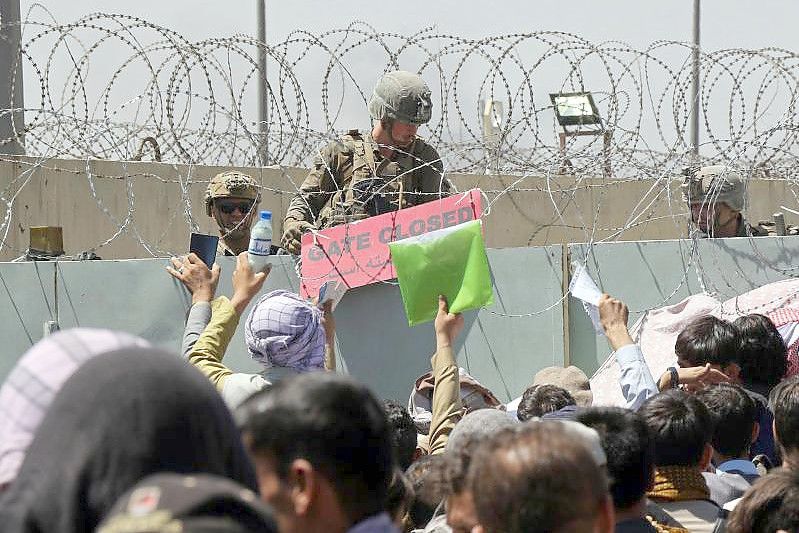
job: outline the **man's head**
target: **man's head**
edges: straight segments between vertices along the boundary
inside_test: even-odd
[[[459,421],[451,432],[445,448],[449,452],[463,447],[465,442],[470,439],[484,439],[492,435],[509,426],[515,425],[516,423],[507,412],[490,408],[484,408],[470,412]]]
[[[555,385],[564,389],[574,398],[577,406],[587,407],[593,404],[593,396],[590,386],[590,381],[585,372],[573,365],[568,367],[562,367],[554,366],[546,367],[538,371],[534,377],[532,385]]]
[[[774,430],[775,438],[779,445],[783,456],[784,466],[789,466],[796,469],[799,449],[799,376],[795,376],[782,382],[772,390],[769,400],[769,407],[774,416]]]
[[[736,235],[741,214],[744,208],[745,198],[745,182],[741,174],[724,166],[715,165],[703,167],[696,171],[688,170],[682,186],[684,199],[691,210],[691,218],[694,225],[701,231],[713,237],[732,237]]]
[[[570,393],[561,387],[554,385],[545,384],[543,385],[533,385],[527,389],[523,394],[517,410],[517,418],[523,422],[531,419],[535,417],[540,417],[545,414],[554,412],[570,405],[576,405],[575,400]]]
[[[446,445],[447,464],[445,470],[447,489],[446,503],[447,513],[447,522],[455,533],[469,533],[477,523],[472,494],[465,481],[475,448],[481,442],[506,428],[518,424],[504,411],[487,408],[470,412],[460,420],[452,431]]]
[[[404,473],[395,467],[393,476],[389,487],[387,501],[387,510],[392,520],[397,527],[403,529],[409,522],[409,516],[410,507],[414,499],[414,494],[412,486]]]
[[[739,355],[739,362],[743,383],[747,385],[757,385],[770,389],[777,385],[784,377],[788,366],[786,345],[782,337],[772,321],[767,317],[761,314],[750,314],[737,318],[732,324],[737,328],[740,342]]]
[[[607,459],[607,470],[612,481],[610,488],[615,508],[619,510],[625,510],[640,502],[653,482],[654,468],[654,451],[649,435],[649,431],[644,421],[638,413],[626,409],[607,407],[592,407],[578,413],[576,421],[597,431]]]
[[[417,446],[417,434],[415,425],[407,409],[396,401],[390,400],[385,400],[384,407],[387,415],[391,433],[392,445],[399,468],[404,471],[410,466],[414,459]]]
[[[442,454],[424,456],[413,463],[405,473],[413,489],[414,499],[410,507],[409,514],[412,525],[418,529],[423,528],[433,517],[436,510],[447,495],[447,483],[446,470],[448,466],[447,456]]]
[[[283,290],[274,290],[265,294],[253,305],[244,325],[245,343],[251,358],[268,368],[278,368],[295,373],[309,372],[324,369],[325,335],[322,309],[294,293]]]
[[[483,533],[511,533],[589,531],[613,531],[614,525],[612,504],[608,492],[608,481],[604,471],[592,455],[587,445],[560,422],[536,422],[505,430],[480,445],[471,463],[468,482],[472,490],[479,526],[477,530]]]
[[[238,415],[243,424],[244,437],[254,459],[262,498],[273,506],[282,532],[311,531],[323,526],[332,531],[349,528],[354,523],[385,510],[388,490],[394,466],[389,425],[381,403],[363,386],[348,378],[332,373],[317,372],[298,375],[284,379],[246,402]]]
[[[738,353],[740,342],[737,329],[730,322],[708,315],[696,319],[683,329],[678,336],[675,345],[675,351],[679,366],[686,368],[690,367],[703,366],[709,363],[712,367],[725,373],[732,380],[737,382],[740,378],[740,367],[738,363]]]
[[[471,433],[458,440],[458,447],[448,448],[445,454],[446,460],[445,472],[446,494],[446,507],[447,523],[454,533],[471,533],[473,528],[478,525],[478,521],[471,488],[467,484],[467,477],[474,453],[478,445],[490,434]]]
[[[206,191],[205,202],[207,215],[215,219],[224,237],[235,239],[249,236],[249,232],[260,200],[260,193],[256,183],[252,177],[236,171],[228,171],[216,175],[212,178]]]
[[[712,450],[710,443],[713,433],[712,419],[705,405],[695,397],[680,389],[671,389],[654,396],[645,402],[639,411],[647,426],[654,449],[655,467],[672,466],[685,466],[703,469],[709,464],[712,457]]]
[[[415,139],[418,126],[429,122],[432,111],[431,91],[418,74],[405,71],[393,71],[384,75],[378,83],[374,90],[368,106],[370,114],[378,123],[380,130],[386,134],[386,139],[394,148],[408,148]]]
[[[754,401],[742,387],[736,385],[726,384],[718,384],[698,391],[696,396],[707,408],[713,420],[714,431],[711,443],[719,459],[748,458],[750,446],[757,436],[759,428],[757,421],[758,411]]]
[[[758,481],[752,490],[747,491],[744,497],[735,507],[729,518],[725,531],[729,533],[763,533],[794,532],[799,530],[799,473],[782,469],[771,472]]]

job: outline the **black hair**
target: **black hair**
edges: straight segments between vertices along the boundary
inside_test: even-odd
[[[591,407],[580,411],[576,417],[576,421],[597,431],[607,459],[607,469],[612,481],[610,488],[615,508],[622,510],[630,508],[644,497],[653,479],[654,471],[654,451],[648,428],[642,417],[637,413],[623,408],[607,407]]]
[[[394,522],[400,521],[405,522],[412,502],[414,498],[413,488],[404,473],[398,469],[395,469],[389,487],[387,501],[387,511]]]
[[[708,363],[718,365],[723,368],[732,363],[738,363],[738,352],[740,344],[737,328],[727,321],[708,315],[696,319],[683,329],[678,336],[675,345],[675,352],[680,363],[689,366],[702,366]]]
[[[281,380],[268,390],[260,392],[246,403],[247,412],[240,414],[244,432],[248,433],[250,448],[255,456],[263,454],[274,462],[278,476],[285,480],[291,464],[295,459],[305,459],[333,485],[344,512],[352,523],[385,510],[389,485],[392,478],[394,465],[389,424],[383,406],[366,387],[349,378],[333,373],[315,372],[294,376]]]
[[[774,416],[774,426],[777,439],[782,448],[787,452],[799,451],[799,376],[795,376],[780,383],[772,390],[769,400],[769,408]]]
[[[695,396],[704,403],[714,421],[714,430],[711,442],[715,450],[722,455],[733,457],[748,456],[753,430],[758,417],[757,404],[742,387],[736,385],[723,383],[700,390]]]
[[[748,387],[759,386],[769,391],[784,378],[788,366],[786,345],[778,330],[769,318],[760,314],[752,314],[737,318],[733,324],[738,329],[740,342],[739,353],[739,362],[743,384]]]
[[[713,433],[712,419],[705,405],[695,397],[680,389],[669,389],[647,400],[639,411],[649,429],[654,449],[655,466],[699,466],[706,445],[710,443]]]
[[[412,464],[406,472],[406,476],[411,484],[414,494],[414,499],[410,507],[409,514],[412,525],[418,529],[422,529],[433,517],[435,511],[440,504],[447,496],[447,487],[446,476],[447,460],[445,454],[423,456]]]
[[[415,425],[411,416],[407,409],[394,400],[385,400],[384,405],[391,433],[392,447],[394,451],[397,463],[400,469],[404,471],[412,464],[417,445],[417,434]]]
[[[554,412],[571,405],[576,405],[576,402],[572,395],[565,389],[556,385],[546,384],[530,386],[523,394],[517,410],[517,418],[523,422],[535,417],[540,417],[545,414]]]
[[[792,471],[780,469],[770,473],[755,482],[752,489],[747,492],[730,515],[726,529],[727,533],[771,533],[781,530],[793,532],[799,530],[799,474]]]

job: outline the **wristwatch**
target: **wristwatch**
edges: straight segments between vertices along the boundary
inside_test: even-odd
[[[672,366],[667,369],[670,374],[670,388],[674,389],[679,386],[679,376],[678,372],[676,368]]]

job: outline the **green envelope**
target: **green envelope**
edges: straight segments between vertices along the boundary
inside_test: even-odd
[[[447,297],[450,312],[457,313],[472,309],[476,309],[493,304],[493,290],[480,219],[390,243],[391,257],[396,272],[409,325],[414,326],[434,319],[438,309],[438,295],[443,294]]]

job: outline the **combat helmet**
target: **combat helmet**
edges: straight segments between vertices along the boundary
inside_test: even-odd
[[[374,90],[368,105],[369,112],[372,118],[376,120],[392,119],[408,124],[421,125],[429,122],[432,112],[432,106],[431,91],[419,75],[405,71],[393,71],[384,75],[378,83]]]
[[[723,165],[715,165],[711,166],[705,166],[698,169],[683,169],[685,177],[682,187],[683,198],[689,205],[705,203],[710,204],[725,202],[731,209],[739,212],[743,211],[745,202],[745,181],[741,173]]]
[[[212,216],[212,203],[214,199],[227,197],[251,199],[257,204],[260,200],[260,192],[257,187],[255,180],[251,177],[238,171],[228,171],[217,174],[212,178],[206,191],[205,199],[206,211],[208,216]]]

